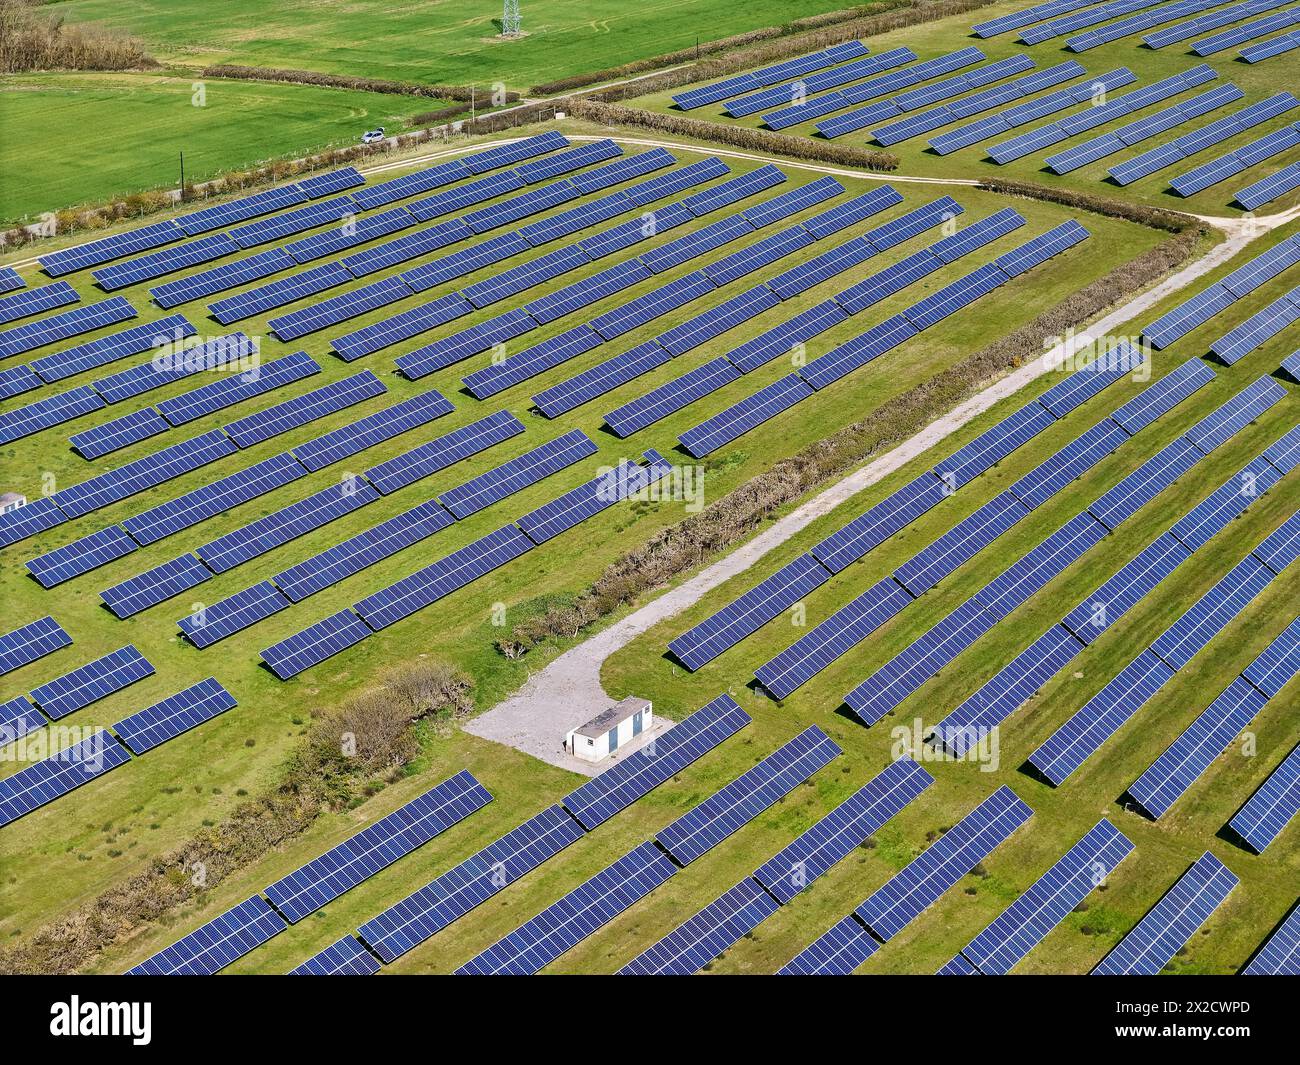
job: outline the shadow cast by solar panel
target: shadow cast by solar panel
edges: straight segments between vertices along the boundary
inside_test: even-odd
[[[1240,974],[1252,964],[1264,951],[1270,944],[1273,938],[1292,915],[1300,910],[1300,900],[1296,901],[1282,916],[1262,937],[1258,946],[1238,969],[1236,973]]]
[[[1143,804],[1126,789],[1115,799],[1115,803],[1126,813],[1136,814],[1144,820],[1153,824],[1157,823],[1158,817],[1146,809]]]
[[[1040,783],[1045,785],[1054,791],[1057,790],[1057,785],[1046,776],[1029,761],[1026,760],[1017,767],[1017,771],[1021,774]]]

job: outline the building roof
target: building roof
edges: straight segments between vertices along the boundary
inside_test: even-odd
[[[0,506],[4,506],[21,500],[25,500],[25,496],[14,492],[5,492],[0,495]]]
[[[606,734],[620,722],[651,706],[651,700],[637,697],[627,697],[573,731],[575,735],[593,738],[598,738]]]

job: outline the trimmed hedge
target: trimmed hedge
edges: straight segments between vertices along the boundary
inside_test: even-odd
[[[996,179],[989,179],[979,183],[978,187],[988,191],[1062,205],[1123,220],[1174,233],[1181,233],[1190,228],[1200,228],[1199,222],[1193,217],[1184,213],[1117,200],[1093,193],[1040,185],[1035,183]]]
[[[205,67],[201,73],[202,77],[241,80],[270,81],[348,89],[395,95],[406,95],[467,102],[474,98],[480,101],[490,101],[491,90],[477,87],[454,85],[425,85],[356,76],[336,75],[306,70],[271,68],[233,64],[221,64]],[[505,103],[516,102],[520,97],[517,92],[506,92]]]
[[[660,133],[669,133],[787,157],[884,172],[896,170],[900,160],[890,152],[855,147],[807,137],[795,136],[749,127],[724,125],[684,116],[654,112],[576,97],[569,104],[574,115],[604,125],[637,126]]]

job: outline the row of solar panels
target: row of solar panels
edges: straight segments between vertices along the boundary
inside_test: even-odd
[[[973,35],[982,38],[990,38],[1006,32],[1072,12],[1092,5],[1097,0],[1049,0],[1049,2],[1034,5],[1030,7],[975,24],[971,28]]]
[[[461,188],[406,206],[400,206],[372,215],[357,216],[358,201],[334,202],[319,207],[324,216],[273,221],[278,225],[256,237],[276,240],[275,228],[300,224],[320,225],[340,221],[344,224],[293,241],[283,247],[222,268],[223,274],[234,273],[239,283],[282,270],[287,265],[303,265],[350,247],[412,226],[431,215],[419,208],[462,196]],[[218,233],[95,270],[92,275],[101,287],[110,290],[160,278],[186,268],[200,265],[243,251],[242,245],[230,233]],[[496,189],[502,181],[513,179],[510,188],[517,188],[621,153],[612,143],[605,141],[570,149],[548,158],[534,160],[473,185]],[[150,291],[163,306],[172,306],[194,296],[192,286],[167,284]],[[528,147],[525,156],[551,151],[555,145],[549,142]],[[517,159],[523,150],[513,145],[509,153],[503,152],[498,165]]]
[[[672,97],[674,104],[681,109],[688,110],[727,99],[750,90],[762,88],[867,55],[869,49],[859,41],[852,40],[805,56],[764,67],[696,89],[677,94]]]
[[[1092,396],[1129,373],[1141,362],[1141,355],[1125,346],[1111,351],[1065,379],[1042,398],[1003,420],[931,471],[855,519],[760,585],[670,643],[670,651],[689,668],[696,669],[739,641],[922,514]],[[877,626],[962,563],[981,546],[981,540],[998,535],[1028,513],[1025,503],[1001,497],[956,532],[921,552],[897,571],[894,580],[882,582],[758,671],[758,680],[779,698],[788,695]],[[1026,490],[1021,493],[1033,503],[1038,494]]]
[[[838,324],[907,285],[995,241],[1024,224],[1018,213],[1007,209],[972,224],[934,244],[879,275],[856,284],[699,367],[606,414],[606,425],[623,438],[683,408]],[[911,212],[781,274],[655,339],[668,351],[660,362],[716,337],[749,317],[863,262],[928,227],[947,222],[961,213],[961,207],[946,197]],[[609,372],[623,360],[637,359],[637,368],[657,365],[653,360],[641,358],[655,340],[587,372],[593,388],[607,389]],[[541,395],[546,399],[571,391],[565,383]],[[891,327],[887,332],[898,343],[907,337],[906,331]],[[819,381],[820,366],[809,369],[811,382]],[[615,374],[614,383],[623,383],[627,375]]]
[[[39,260],[44,271],[51,276],[58,276],[166,245],[210,230],[270,213],[365,184],[365,180],[352,166],[184,215],[174,220],[168,220],[64,250],[41,256]]]
[[[1167,347],[1206,323],[1238,301],[1300,262],[1300,237],[1289,237],[1232,271],[1222,279],[1142,328],[1143,338],[1158,350]]]
[[[1239,54],[1242,59],[1251,64],[1280,55],[1285,54],[1300,47],[1300,32],[1291,32],[1262,43],[1241,49]]]
[[[302,974],[374,973],[380,960],[391,961],[464,914],[694,762],[749,723],[749,717],[729,696],[723,695],[688,716],[656,740],[653,749],[633,752],[556,804],[542,811],[367,925],[361,930],[368,947],[350,935],[293,970]],[[305,917],[486,804],[492,796],[465,770],[385,817],[138,965],[131,972],[156,974],[215,973],[298,920]]]
[[[1250,167],[1284,152],[1300,143],[1300,123],[1295,123],[1281,128],[1241,148],[1213,159],[1171,180],[1170,185],[1179,195],[1190,196],[1238,175]]]
[[[1127,15],[1155,7],[1164,0],[1111,0],[1113,1],[1057,17],[1039,25],[1023,29],[1018,37],[1019,43],[1032,45],[1063,36],[1076,30],[1088,28]]]
[[[1224,31],[1194,42],[1191,47],[1192,52],[1199,56],[1208,56],[1265,36],[1274,32],[1287,29],[1300,23],[1300,9],[1293,8],[1251,21],[1237,28]]]
[[[1130,518],[1138,505],[1149,500],[1152,488],[1147,468],[1140,468],[1061,526],[847,694],[844,701],[865,724],[874,724],[1016,609]],[[1139,405],[1124,407],[1018,483],[1036,486],[1044,469],[1049,480],[1041,482],[1059,489],[1070,482],[1071,464],[1087,469],[1103,458],[1138,427],[1127,416],[1137,410],[1143,423],[1162,415],[1213,376],[1200,362],[1189,362],[1195,373],[1176,380],[1171,374],[1144,392]],[[1267,376],[1189,430],[1180,440],[1183,447],[1207,454],[1286,395],[1284,389]],[[1018,498],[1032,502],[1038,497],[1021,488]],[[1107,440],[1112,423],[1124,434]],[[1135,500],[1135,487],[1144,490]]]
[[[130,761],[132,755],[139,756],[234,707],[237,701],[213,678],[209,678],[124,718],[110,726],[108,730],[97,729],[88,736],[52,755],[28,765],[0,781],[0,827]]]
[[[1248,18],[1252,15],[1274,10],[1284,6],[1292,0],[1248,0],[1244,3],[1235,3],[1209,14],[1200,16],[1189,21],[1151,34],[1144,35],[1143,42],[1154,50],[1195,37],[1204,32],[1216,29]]]
[[[1300,430],[1293,430],[1267,448],[1215,491],[1209,494],[1070,609],[1067,613],[936,725],[933,741],[960,755],[977,744],[1070,661],[1177,572],[1179,568],[1300,462]],[[1131,514],[1166,490],[1201,461],[1206,452],[1180,437],[1142,465],[1110,492],[1109,511],[1121,506],[1120,514]]]
[[[909,48],[902,47],[819,72],[785,85],[776,85],[728,101],[723,109],[729,117],[744,117],[778,105],[792,105],[810,95],[847,84],[903,65],[916,59],[916,54]]]
[[[1222,0],[1176,0],[1173,3],[1108,24],[1068,39],[1066,45],[1071,51],[1082,52],[1123,38],[1142,31],[1169,24],[1190,15],[1194,16],[1221,5]],[[1196,18],[1169,29],[1167,38],[1158,34],[1147,35],[1142,39],[1149,47],[1156,48],[1176,40],[1181,40],[1207,29],[1244,19],[1257,11],[1271,10],[1291,0],[1251,0],[1250,4],[1242,4],[1203,19]]]
[[[1239,191],[1235,197],[1237,203],[1249,210],[1254,210],[1300,187],[1300,161],[1287,166],[1270,176]]]
[[[850,373],[1052,257],[1085,240],[1088,232],[1075,222],[1067,222],[1005,254],[931,294],[856,339],[834,349],[677,437],[692,457],[703,458]],[[911,280],[937,269],[935,263],[913,256],[854,286],[848,310],[855,312],[905,288]]]

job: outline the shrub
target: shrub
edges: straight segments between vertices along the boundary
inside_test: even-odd
[[[0,74],[44,70],[95,70],[100,71],[156,68],[158,64],[135,39],[117,36],[95,28],[65,25],[62,16],[41,13],[39,0],[0,0]]]
[[[202,71],[202,77],[242,80],[275,81],[317,86],[349,89],[384,94],[416,96],[467,102],[477,98],[481,105],[490,100],[492,93],[490,89],[460,85],[426,85],[357,76],[338,75],[306,70],[272,68],[234,64],[221,64],[205,67]],[[504,102],[513,103],[520,99],[518,92],[506,92]]]

